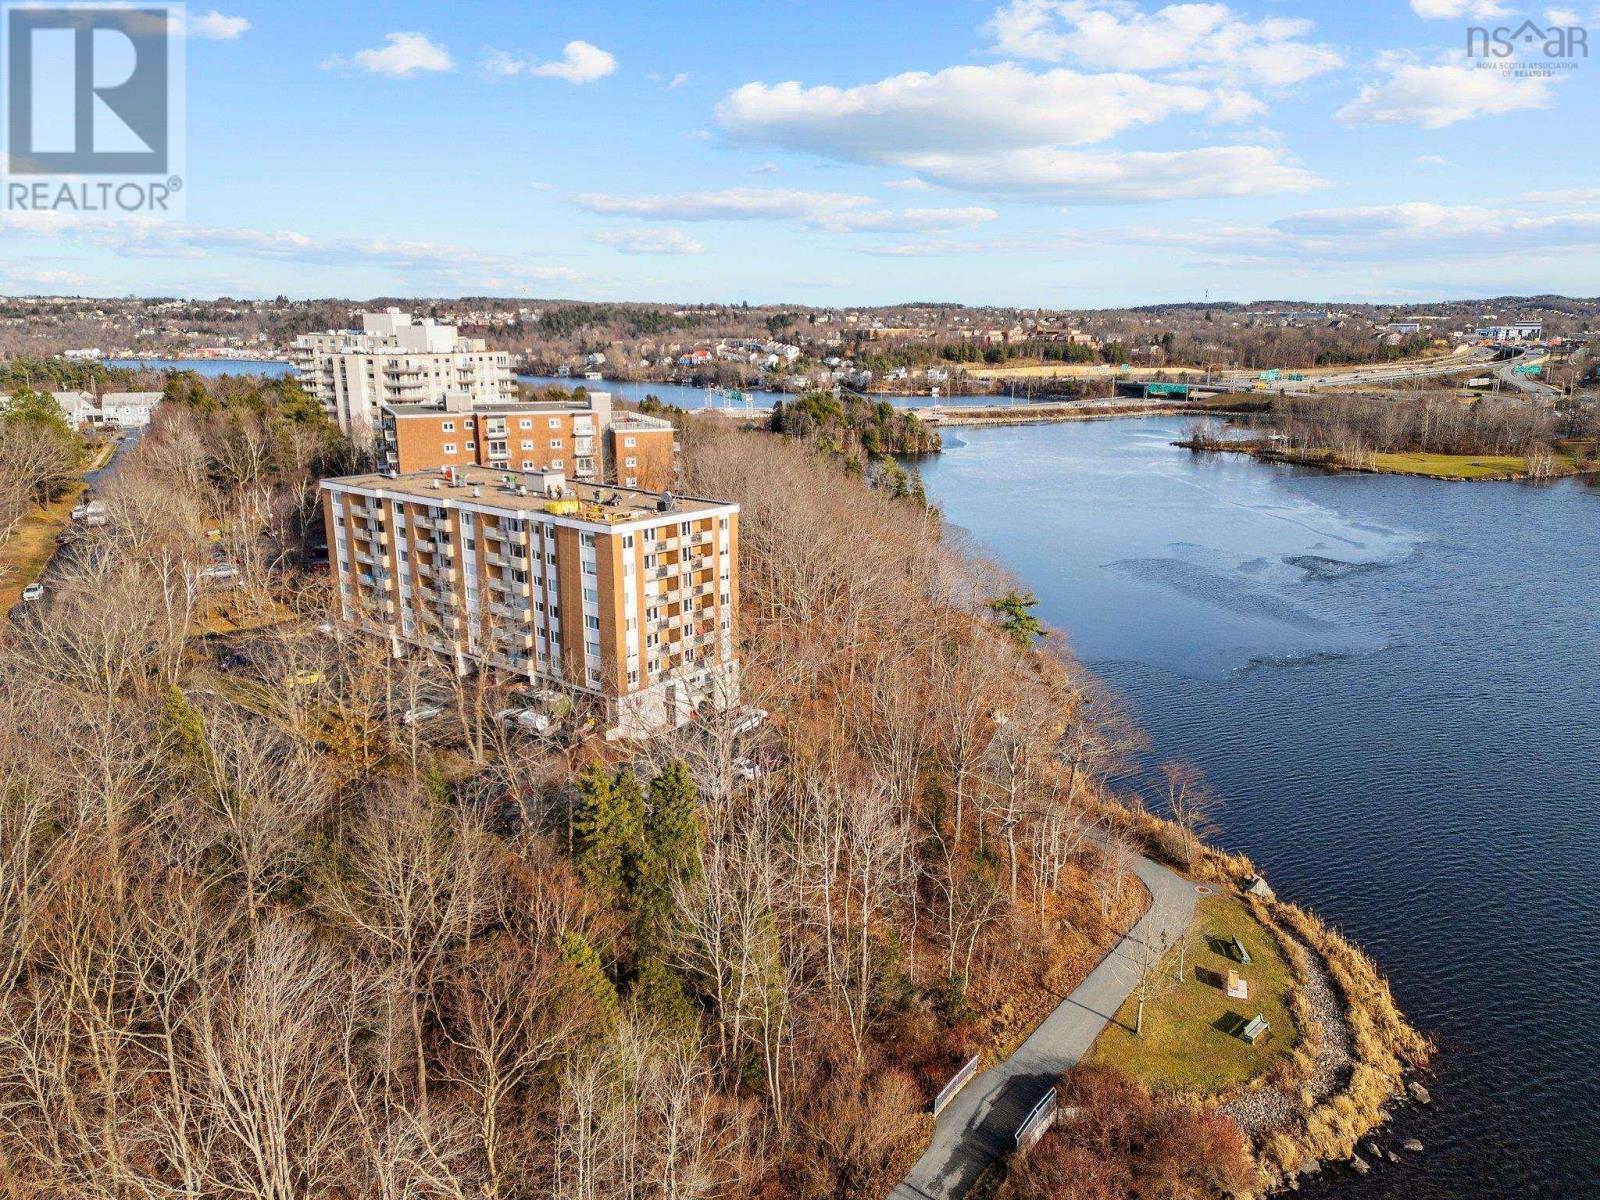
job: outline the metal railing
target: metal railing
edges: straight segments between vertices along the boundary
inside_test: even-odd
[[[932,1113],[935,1117],[957,1096],[962,1089],[977,1073],[981,1055],[975,1054],[961,1067],[935,1098],[932,1105]]]
[[[1037,1143],[1056,1121],[1058,1100],[1056,1090],[1052,1087],[1035,1105],[1013,1135],[1014,1152],[1020,1154],[1025,1153]]]

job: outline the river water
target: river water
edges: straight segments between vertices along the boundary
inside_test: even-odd
[[[1233,456],[1196,456],[1171,446],[1182,422],[1156,418],[947,432],[945,454],[921,464],[925,486],[947,515],[1037,592],[1041,617],[1065,631],[1075,652],[1125,697],[1153,742],[1150,760],[1192,758],[1224,796],[1218,842],[1251,855],[1281,895],[1315,909],[1376,956],[1410,1017],[1439,1043],[1432,1107],[1402,1109],[1386,1142],[1417,1136],[1427,1149],[1362,1179],[1338,1167],[1301,1190],[1309,1196],[1409,1200],[1600,1196],[1600,784],[1600,489],[1579,484],[1449,484],[1394,477],[1324,475]]]

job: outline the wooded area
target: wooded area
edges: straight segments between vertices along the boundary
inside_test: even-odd
[[[926,1103],[960,1061],[1013,1040],[1077,983],[1143,901],[1118,842],[1095,839],[1101,781],[1134,741],[1094,682],[990,604],[1011,586],[1000,572],[946,544],[936,512],[863,485],[798,442],[696,423],[685,466],[691,491],[741,501],[745,698],[773,713],[761,752],[774,768],[751,782],[736,772],[737,736],[719,719],[623,750],[511,734],[493,721],[486,682],[328,627],[324,585],[297,569],[319,474],[344,460],[349,448],[292,386],[178,380],[154,425],[104,492],[109,521],[76,544],[45,619],[24,620],[0,652],[0,1176],[15,1197],[881,1197],[926,1140]],[[425,735],[395,718],[426,687],[449,697],[445,731]],[[218,543],[242,574],[224,598],[198,576]],[[253,632],[215,633],[221,609]]]

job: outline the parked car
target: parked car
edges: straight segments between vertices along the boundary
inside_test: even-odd
[[[508,708],[494,713],[494,719],[498,724],[524,732],[540,734],[547,733],[551,726],[551,719],[547,714],[526,708]]]
[[[749,782],[764,777],[768,772],[768,768],[762,763],[754,759],[743,757],[735,759],[732,765],[734,775],[737,779]]]
[[[222,581],[230,581],[238,578],[240,573],[237,567],[229,562],[218,562],[207,566],[200,571],[198,577],[203,580]]]
[[[407,709],[402,716],[403,724],[410,726],[433,720],[445,712],[441,705],[421,703]]]
[[[21,600],[26,601],[34,601],[40,599],[43,595],[45,590],[44,585],[40,582],[35,581],[28,584],[21,590]]]
[[[520,685],[508,691],[508,698],[515,704],[525,708],[539,710],[555,718],[566,717],[573,709],[572,697],[559,689],[529,685]]]
[[[765,710],[746,705],[733,710],[731,715],[733,720],[731,731],[736,735],[752,732],[760,727],[767,719],[770,714]]]

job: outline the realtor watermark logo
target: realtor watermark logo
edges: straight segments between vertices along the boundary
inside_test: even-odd
[[[1520,78],[1552,78],[1560,72],[1575,70],[1589,55],[1589,31],[1584,25],[1542,25],[1528,18],[1520,23],[1497,26],[1472,26],[1467,29],[1467,56],[1481,69],[1496,70]]]
[[[184,184],[183,9],[163,4],[47,4],[31,2],[3,6],[3,50],[4,152],[3,207],[9,211],[46,211],[103,218],[180,216]]]

